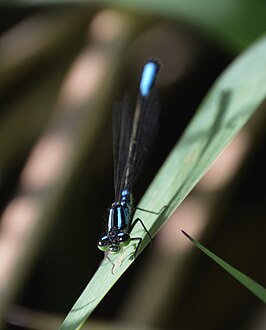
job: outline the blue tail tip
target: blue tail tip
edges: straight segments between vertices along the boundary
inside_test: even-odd
[[[153,63],[156,67],[157,65],[157,67],[158,72],[161,66],[161,63],[159,59],[155,57],[150,57],[147,61],[145,65],[149,63]]]
[[[140,87],[140,93],[142,97],[148,97],[150,94],[152,90],[156,80],[161,66],[159,62],[156,58],[150,58],[146,63],[144,66],[141,78]]]

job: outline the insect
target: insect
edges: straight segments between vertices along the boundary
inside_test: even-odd
[[[134,256],[136,256],[137,252],[142,240],[142,237],[130,237],[131,232],[135,225],[139,222],[151,239],[150,235],[140,218],[133,220],[135,209],[133,205],[132,187],[142,167],[146,154],[152,143],[156,134],[158,123],[159,107],[154,92],[154,87],[160,68],[159,62],[152,57],[144,66],[140,82],[134,117],[131,115],[131,111],[129,106],[128,97],[124,97],[124,99],[115,110],[113,114],[113,144],[114,166],[114,179],[115,201],[108,210],[108,214],[106,228],[106,233],[98,240],[98,248],[106,253],[118,253],[122,247],[126,246],[133,240],[138,241]]]

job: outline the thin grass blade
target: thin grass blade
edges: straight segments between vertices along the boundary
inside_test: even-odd
[[[182,233],[199,249],[210,258],[226,271],[233,277],[260,299],[265,303],[266,303],[266,289],[256,282],[235,268],[213,253],[205,247],[190,236],[189,234],[182,230]]]

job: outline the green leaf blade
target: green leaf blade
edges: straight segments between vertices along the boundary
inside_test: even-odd
[[[212,0],[203,0],[199,1],[191,0],[167,0],[163,1],[157,0],[144,1],[140,0],[131,1],[119,0],[114,0],[115,4],[129,9],[129,8],[150,14],[153,13],[171,19],[185,23],[214,41],[216,43],[232,51],[237,53],[245,48],[265,31],[266,27],[265,17],[264,13],[266,9],[266,4],[259,0],[252,1],[250,0],[238,2],[229,0],[215,0],[215,7]],[[250,20],[250,16],[256,18],[255,20]]]

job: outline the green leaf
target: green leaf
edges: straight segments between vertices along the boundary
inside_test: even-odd
[[[266,93],[266,77],[265,73],[266,61],[266,35],[233,62],[215,83],[193,118],[179,142],[168,157],[142,199],[139,207],[148,210],[161,211],[159,215],[137,210],[135,216],[141,218],[153,238],[167,219],[193,188],[222,150],[232,139],[259,106],[265,97]],[[129,246],[116,256],[110,256],[111,260],[104,259],[97,271],[66,318],[62,326],[61,330],[79,329],[88,317],[119,278],[133,262],[133,255],[136,247],[133,240]],[[139,252],[148,244],[148,239],[141,225],[137,225],[132,232],[132,237],[144,237]]]
[[[195,240],[188,234],[184,231],[182,229],[182,233],[199,249],[219,265],[244,286],[260,299],[265,303],[266,303],[266,289],[264,288],[256,282],[227,263],[222,259],[217,256],[209,250]]]
[[[153,13],[169,18],[183,22],[195,28],[197,32],[205,34],[215,42],[227,48],[231,51],[238,52],[247,46],[263,33],[265,32],[266,26],[265,14],[266,8],[266,3],[260,0],[246,0],[242,1],[220,0],[216,0],[214,5],[212,0],[203,0],[199,1],[191,0],[151,0],[147,1],[139,0],[132,1],[118,0],[114,0],[115,3],[127,8],[131,8],[142,12]],[[250,17],[256,18],[251,20]]]

